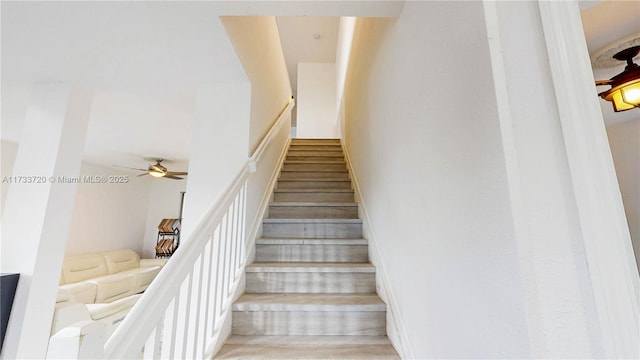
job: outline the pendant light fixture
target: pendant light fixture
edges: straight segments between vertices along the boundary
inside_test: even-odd
[[[612,87],[608,90],[599,94],[602,98],[613,103],[614,111],[619,112],[629,110],[635,108],[640,108],[640,65],[633,63],[633,58],[640,53],[640,46],[633,46],[615,54],[612,58],[622,61],[626,61],[627,65],[622,73],[616,75],[609,80],[596,81],[596,86],[604,85],[608,85]]]

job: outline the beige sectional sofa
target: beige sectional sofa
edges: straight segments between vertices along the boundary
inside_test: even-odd
[[[107,336],[112,333],[140,296],[139,294],[145,290],[160,271],[167,259],[140,259],[137,253],[127,249],[97,253],[84,254],[64,258],[51,335],[65,327],[79,321],[91,320],[103,322],[107,325]]]
[[[94,253],[78,255],[64,258],[60,283],[60,288],[69,292],[78,301],[85,303],[108,303],[144,291],[159,272],[167,259],[140,259],[137,253],[127,249],[98,253]]]

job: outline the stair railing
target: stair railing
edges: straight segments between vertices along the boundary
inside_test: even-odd
[[[248,177],[255,169],[262,155],[290,115],[295,102],[291,101],[281,114],[234,180],[211,206],[189,236],[177,250],[106,343],[103,357],[112,359],[137,358],[153,359],[160,358],[211,358],[213,352],[233,300],[233,295],[242,277],[247,259],[245,226],[247,222],[245,212]]]

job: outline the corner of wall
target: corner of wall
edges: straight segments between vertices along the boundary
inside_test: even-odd
[[[405,323],[401,313],[398,311],[399,307],[397,300],[387,276],[382,258],[377,242],[373,226],[369,218],[365,202],[361,195],[359,183],[351,162],[347,147],[343,138],[341,141],[348,169],[354,188],[356,199],[359,204],[359,215],[363,220],[363,233],[368,240],[369,258],[376,269],[376,290],[378,294],[387,305],[387,334],[391,343],[402,358],[409,359],[415,358],[413,350],[408,340],[408,333],[404,325]]]

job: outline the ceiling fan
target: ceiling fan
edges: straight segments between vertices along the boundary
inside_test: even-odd
[[[150,175],[154,177],[161,178],[163,177],[171,179],[180,180],[184,178],[177,176],[179,175],[183,176],[189,174],[186,172],[178,172],[170,171],[160,163],[165,159],[158,158],[150,159],[156,162],[155,164],[151,164],[147,169],[134,168],[115,165],[113,166],[134,170],[143,171],[145,172],[137,176],[141,176]]]

